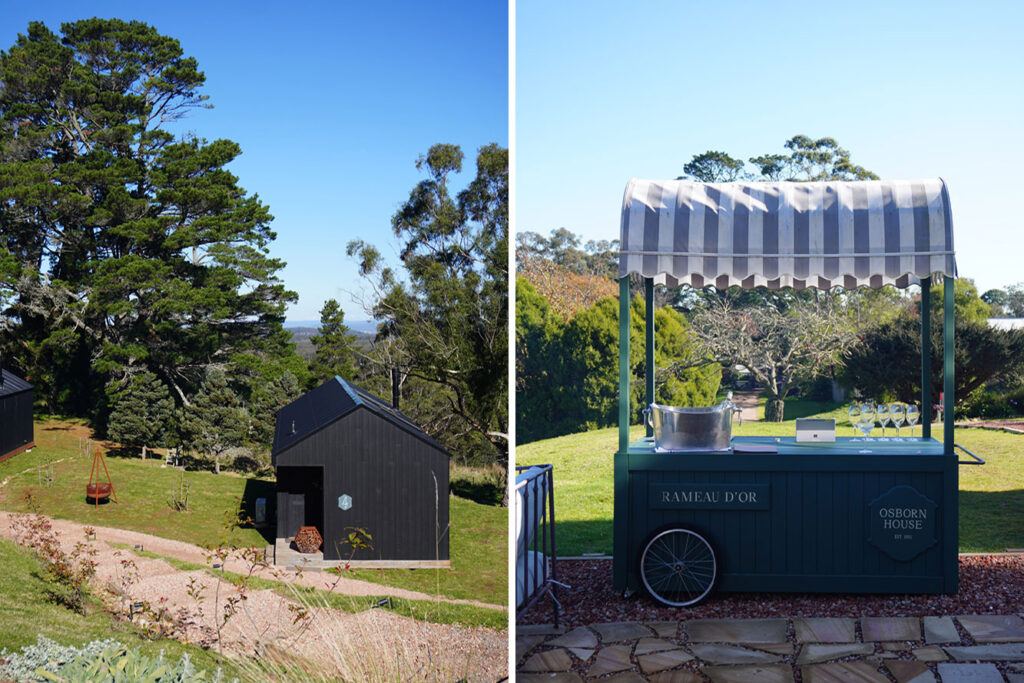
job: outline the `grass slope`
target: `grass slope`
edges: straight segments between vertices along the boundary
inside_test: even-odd
[[[565,556],[589,553],[612,554],[613,482],[613,457],[618,445],[617,427],[543,440],[516,447],[516,464],[553,464],[555,480],[555,510],[559,554]],[[959,532],[961,552],[999,552],[1009,548],[1024,548],[1024,436],[978,429],[956,429],[956,442],[985,459],[986,466],[960,466]],[[733,434],[739,436],[793,436],[797,417],[835,417],[839,426],[839,436],[853,436],[845,415],[846,405],[787,400],[785,414],[788,419],[781,423],[749,422],[733,427]],[[643,436],[643,427],[635,426],[630,429],[631,440]],[[942,432],[933,428],[933,436],[941,440]],[[904,427],[903,436],[910,434]],[[920,425],[914,433],[920,435]]]
[[[83,493],[90,476],[92,457],[79,455],[79,440],[87,438],[91,431],[79,421],[52,419],[36,422],[36,448],[0,463],[0,481],[11,478],[0,491],[0,510],[27,511],[24,494],[28,489],[43,514],[88,524],[133,530],[200,545],[228,544],[263,547],[273,542],[271,529],[263,533],[253,528],[236,528],[228,535],[226,521],[239,511],[239,499],[245,501],[245,510],[251,510],[255,497],[273,498],[274,481],[243,477],[232,473],[186,472],[183,477],[191,483],[190,512],[172,512],[167,501],[182,472],[162,466],[162,459],[107,457],[106,461],[119,501],[97,506],[87,504]],[[450,498],[451,570],[359,570],[354,578],[422,592],[503,605],[507,604],[507,510],[454,497]],[[50,486],[40,485],[36,466],[42,466],[44,477],[49,463],[53,463],[54,483]]]
[[[37,635],[41,634],[63,645],[80,646],[93,640],[113,638],[131,649],[138,649],[151,656],[164,652],[166,658],[175,660],[187,652],[198,669],[215,670],[219,664],[215,653],[173,640],[152,641],[145,638],[132,625],[114,620],[95,605],[91,606],[87,616],[83,617],[50,600],[45,582],[40,578],[40,566],[30,552],[5,539],[0,539],[0,610],[0,648],[14,651],[36,642]],[[224,672],[237,675],[227,665]]]

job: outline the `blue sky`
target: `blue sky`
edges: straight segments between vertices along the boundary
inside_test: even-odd
[[[836,138],[856,162],[889,179],[943,176],[949,186],[960,275],[975,279],[980,291],[1024,281],[1024,224],[1019,181],[1024,153],[1024,39],[1024,4],[1013,2],[622,2],[518,0],[516,20],[516,229],[546,233],[561,226],[592,239],[617,239],[622,195],[628,178],[675,178],[693,155],[713,148],[743,159],[768,152],[784,152],[783,143],[795,134]]]
[[[350,296],[361,289],[355,265],[344,253],[347,242],[358,237],[378,245],[388,257],[398,254],[389,219],[421,178],[414,161],[437,141],[460,144],[468,160],[455,186],[458,190],[474,175],[476,149],[490,142],[508,145],[508,11],[506,3],[465,1],[436,3],[274,2],[179,1],[175,3],[27,1],[0,0],[0,49],[7,50],[31,20],[41,20],[56,32],[61,22],[94,16],[142,20],[181,42],[185,54],[196,58],[207,79],[204,91],[215,109],[195,112],[182,126],[206,139],[228,138],[239,143],[244,153],[230,167],[250,193],[256,193],[271,208],[278,237],[270,252],[288,263],[281,277],[301,298],[288,312],[289,320],[317,320],[324,300],[337,297],[350,321],[368,317]]]

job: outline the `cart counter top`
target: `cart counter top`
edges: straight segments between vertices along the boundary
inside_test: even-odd
[[[943,456],[943,444],[934,438],[924,439],[920,437],[887,438],[838,437],[835,442],[797,442],[794,437],[732,437],[730,449],[718,451],[665,451],[655,448],[653,437],[646,437],[630,443],[627,455],[634,456],[651,455],[663,458],[698,455],[715,457],[748,455],[767,456],[779,455],[850,456],[864,455],[871,456]]]

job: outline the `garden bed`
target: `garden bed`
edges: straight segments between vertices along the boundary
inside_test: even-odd
[[[959,559],[959,593],[955,595],[887,595],[774,593],[745,593],[713,594],[704,604],[687,608],[669,608],[660,605],[641,592],[627,598],[612,588],[612,562],[608,560],[559,560],[557,570],[558,580],[570,586],[556,591],[563,608],[560,622],[567,630],[578,626],[619,621],[656,621],[711,618],[922,616],[950,614],[1012,614],[1024,612],[1024,553],[961,555]],[[542,601],[517,618],[517,624],[550,623],[551,607],[547,599]]]

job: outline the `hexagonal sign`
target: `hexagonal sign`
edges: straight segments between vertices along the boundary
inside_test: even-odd
[[[348,511],[352,506],[352,497],[347,494],[344,494],[338,497],[338,507],[342,510]]]
[[[869,542],[897,561],[909,561],[937,543],[936,529],[938,505],[911,486],[899,485],[891,489],[869,504]]]

